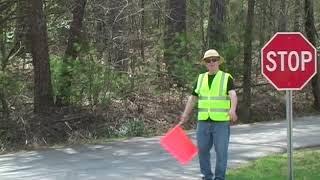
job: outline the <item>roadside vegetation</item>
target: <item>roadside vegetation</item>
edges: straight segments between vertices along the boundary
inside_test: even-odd
[[[287,153],[269,156],[259,159],[242,167],[229,171],[227,175],[227,180],[283,180],[288,179],[288,166]],[[320,167],[320,149],[308,149],[306,150],[299,150],[294,152],[293,157],[294,179],[301,180],[320,180],[320,175],[319,171]]]

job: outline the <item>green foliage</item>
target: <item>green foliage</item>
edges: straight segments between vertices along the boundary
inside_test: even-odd
[[[0,84],[4,87],[8,86],[10,84],[8,80],[9,78],[7,74],[8,73],[6,73],[2,71],[0,71]]]
[[[94,105],[100,103],[108,103],[111,98],[117,98],[122,97],[123,94],[126,93],[125,89],[127,89],[130,82],[129,77],[126,73],[122,73],[115,70],[108,64],[100,60],[93,54],[89,54],[80,59],[71,61],[67,68],[72,77],[71,84],[70,96],[72,104],[87,105]],[[58,56],[51,56],[51,67],[54,95],[57,96],[62,94],[64,92],[59,92],[60,87],[65,85],[64,77],[60,74],[64,72],[63,67],[62,58]]]
[[[194,82],[200,72],[200,71],[204,69],[203,66],[201,67],[200,63],[197,68],[195,68],[195,64],[193,62],[185,61],[177,61],[177,63],[175,65],[175,76],[179,81],[182,85],[182,87],[188,87],[189,85],[189,89],[191,84],[192,86]]]
[[[221,66],[221,68],[229,73],[233,76],[236,77],[241,75],[243,69],[242,66],[242,61],[239,59],[242,57],[240,53],[242,52],[241,49],[242,47],[235,44],[232,44],[231,42],[226,44],[225,45],[221,52],[221,55],[224,57],[225,61]]]
[[[97,134],[99,138],[114,138],[118,137],[118,135],[117,131],[114,126],[108,126],[104,127],[100,129],[97,130],[96,134]]]
[[[22,94],[26,87],[26,85],[23,81],[23,80],[20,76],[22,75],[18,74],[13,74],[10,72],[4,71],[6,72],[0,71],[0,84],[1,88],[3,88],[4,93],[8,99],[10,97]]]
[[[58,89],[62,84],[62,80],[60,74],[61,76],[62,68],[62,58],[61,58],[58,56],[51,56],[50,59],[51,77],[52,76],[53,91],[54,95],[58,95],[59,94]]]
[[[188,36],[183,33],[181,34],[177,34],[173,45],[165,50],[171,55],[169,61],[169,66],[172,66],[168,70],[171,77],[176,84],[180,87],[188,87],[192,83],[193,83],[195,79],[199,73],[205,70],[204,66],[200,66],[201,52],[201,43],[197,42],[198,37],[199,39],[198,34],[188,34]]]
[[[75,42],[74,44],[73,42],[73,48],[74,48],[76,52],[80,52],[81,48],[81,44]]]

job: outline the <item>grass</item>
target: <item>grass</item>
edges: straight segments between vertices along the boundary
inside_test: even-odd
[[[235,169],[230,170],[227,174],[227,178],[225,179],[232,180],[284,180],[288,179],[288,167],[287,154],[282,154],[280,155],[274,155],[262,158],[255,161],[245,166]],[[293,155],[293,159],[294,179],[299,180],[320,180],[320,149],[309,149],[307,150],[303,150],[295,151]]]

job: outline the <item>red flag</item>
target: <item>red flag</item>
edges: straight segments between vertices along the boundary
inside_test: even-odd
[[[177,125],[172,129],[165,134],[160,140],[160,143],[165,150],[166,150],[174,157],[183,165],[184,165],[191,161],[197,153],[198,152],[197,148],[179,125]]]

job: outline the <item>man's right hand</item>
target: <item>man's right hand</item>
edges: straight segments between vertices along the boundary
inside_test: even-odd
[[[179,115],[179,120],[180,120],[178,124],[180,126],[187,121],[188,117],[184,115],[180,116]]]
[[[189,117],[188,117],[192,110],[194,105],[195,105],[195,103],[197,100],[197,96],[190,95],[192,96],[189,96],[186,106],[181,116],[180,116],[177,118],[181,121],[176,125],[181,125],[187,121]]]

